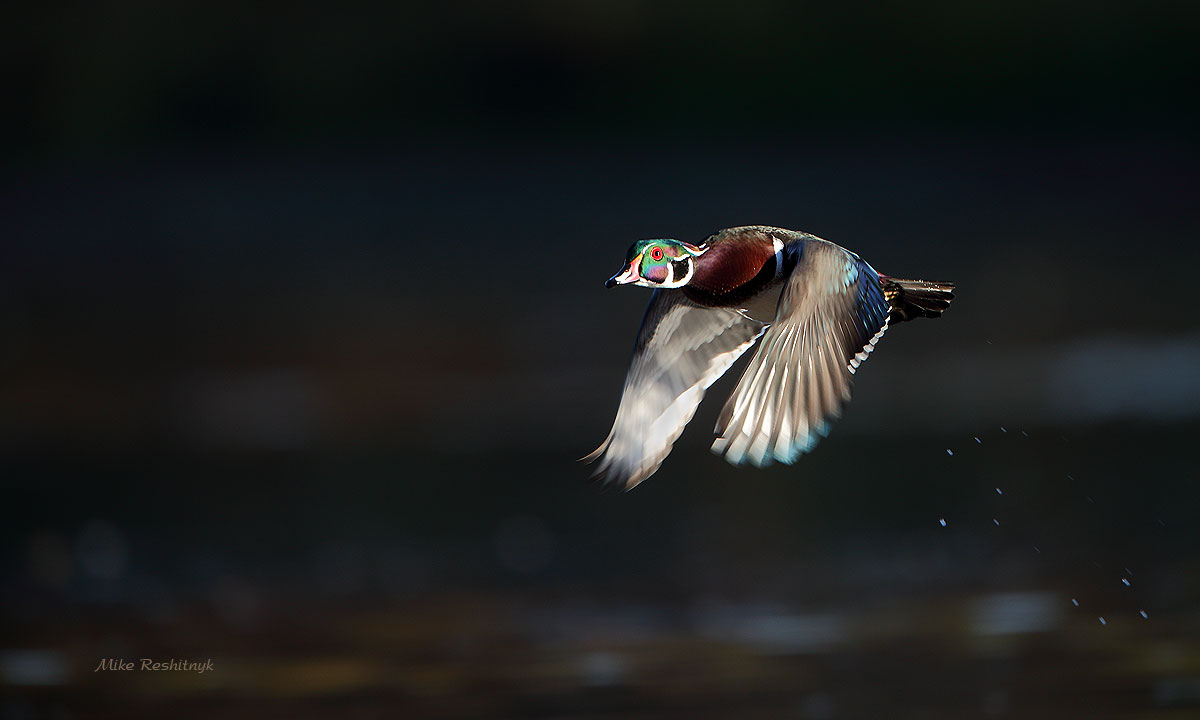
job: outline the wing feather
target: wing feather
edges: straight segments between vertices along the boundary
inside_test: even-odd
[[[625,381],[615,421],[605,441],[583,460],[597,463],[593,476],[608,485],[629,490],[657,470],[692,417],[705,392],[762,334],[767,326],[730,308],[712,308],[695,304],[677,290],[655,290],[644,317]]]
[[[734,464],[768,465],[774,462],[792,463],[829,433],[829,423],[837,418],[851,394],[852,375],[887,328],[889,309],[876,272],[856,255],[832,243],[808,236],[784,248],[793,267],[781,295],[774,320],[719,417],[713,449]]]

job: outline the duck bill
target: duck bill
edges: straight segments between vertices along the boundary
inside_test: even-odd
[[[605,282],[605,288],[611,288],[620,285],[635,283],[643,279],[636,269],[640,266],[642,256],[640,254],[628,262],[623,270]]]

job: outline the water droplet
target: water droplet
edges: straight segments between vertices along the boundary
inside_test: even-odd
[[[942,519],[939,519],[940,526],[945,527],[947,526],[947,522],[944,518],[940,518]]]
[[[974,437],[974,438],[977,443],[977,444],[981,444],[982,441],[981,440],[978,436]]]
[[[953,456],[954,452],[950,449],[946,449],[946,453],[950,456]]]
[[[1003,491],[998,487],[996,487],[995,490],[998,495],[1003,495]]]
[[[1127,587],[1131,586],[1130,581],[1126,578],[1122,578],[1122,583]]]
[[[1000,429],[1002,433],[1007,433],[1007,431],[1005,427],[1001,426]]]
[[[1148,615],[1146,611],[1144,610],[1140,610],[1139,613],[1144,619],[1148,619]]]
[[[1104,625],[1108,624],[1107,623],[1104,617],[1100,615],[1099,620],[1100,624]]]
[[[1041,551],[1039,547],[1037,546],[1033,546],[1033,550],[1039,554],[1041,554]]]
[[[1135,574],[1127,567],[1124,568],[1124,569],[1127,575],[1132,576]]]
[[[1027,432],[1022,430],[1021,433],[1022,436],[1028,438],[1029,436]]]
[[[991,345],[992,345],[992,341],[988,340],[985,340],[986,344]]]
[[[999,524],[998,519],[994,518],[993,517],[993,521],[994,525],[999,526]]]
[[[1075,607],[1079,607],[1079,603],[1077,599],[1076,598],[1072,598],[1071,601]]]

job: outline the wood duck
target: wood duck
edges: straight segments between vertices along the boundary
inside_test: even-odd
[[[631,284],[654,289],[638,334],[613,427],[601,446],[582,460],[597,463],[594,478],[627,491],[658,470],[708,389],[755,341],[762,340],[719,416],[712,450],[734,465],[768,466],[774,462],[792,463],[824,437],[851,394],[852,376],[891,324],[919,317],[939,317],[953,298],[954,283],[901,279],[881,275],[855,253],[807,233],[766,226],[747,226],[721,230],[698,245],[671,239],[640,240],[629,249],[624,268],[605,283],[606,287]]]

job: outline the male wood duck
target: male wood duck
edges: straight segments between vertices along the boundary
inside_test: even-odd
[[[712,450],[734,465],[766,466],[776,462],[791,464],[823,438],[851,395],[852,376],[891,324],[919,317],[939,317],[953,298],[954,283],[902,279],[881,275],[855,253],[807,233],[766,226],[747,226],[721,230],[698,245],[671,239],[640,240],[630,248],[624,268],[604,284],[608,287],[631,284],[654,289],[640,328],[613,427],[602,445],[583,460],[598,463],[594,477],[627,491],[657,471],[710,386],[756,341],[763,338],[719,416]]]

